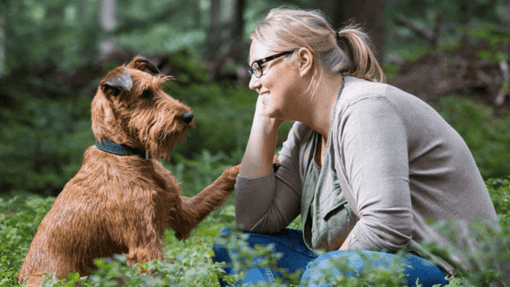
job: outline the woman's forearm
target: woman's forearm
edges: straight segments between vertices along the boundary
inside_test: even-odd
[[[260,177],[271,173],[272,169],[273,156],[275,151],[278,129],[281,122],[278,120],[256,115],[252,127],[244,156],[241,165],[239,174],[242,176],[251,178]]]

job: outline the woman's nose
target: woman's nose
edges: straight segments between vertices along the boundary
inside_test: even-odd
[[[253,75],[252,75],[250,79],[249,86],[250,89],[255,90],[256,90],[259,84],[258,79],[258,78]]]

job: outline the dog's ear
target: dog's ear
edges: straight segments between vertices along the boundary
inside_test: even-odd
[[[133,69],[137,69],[146,72],[146,70],[148,70],[153,73],[159,74],[160,72],[158,68],[151,62],[147,59],[139,56],[136,56],[128,65],[127,67]]]
[[[122,90],[127,91],[131,90],[132,85],[132,81],[131,77],[129,73],[125,67],[120,67],[107,74],[107,76],[101,81],[100,86],[103,93],[107,94],[111,94],[117,96]]]

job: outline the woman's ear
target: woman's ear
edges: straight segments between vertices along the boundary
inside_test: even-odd
[[[312,71],[314,58],[312,53],[309,49],[305,48],[300,48],[297,53],[298,67],[300,75],[303,77],[311,73]]]

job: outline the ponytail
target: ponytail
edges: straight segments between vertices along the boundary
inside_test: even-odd
[[[341,69],[341,72],[346,74],[373,82],[377,82],[376,73],[379,77],[379,82],[385,83],[386,79],[384,73],[377,60],[372,49],[372,44],[367,34],[360,28],[352,26],[348,26],[336,33],[337,37],[337,42],[342,51],[345,53],[348,59],[348,63]]]

